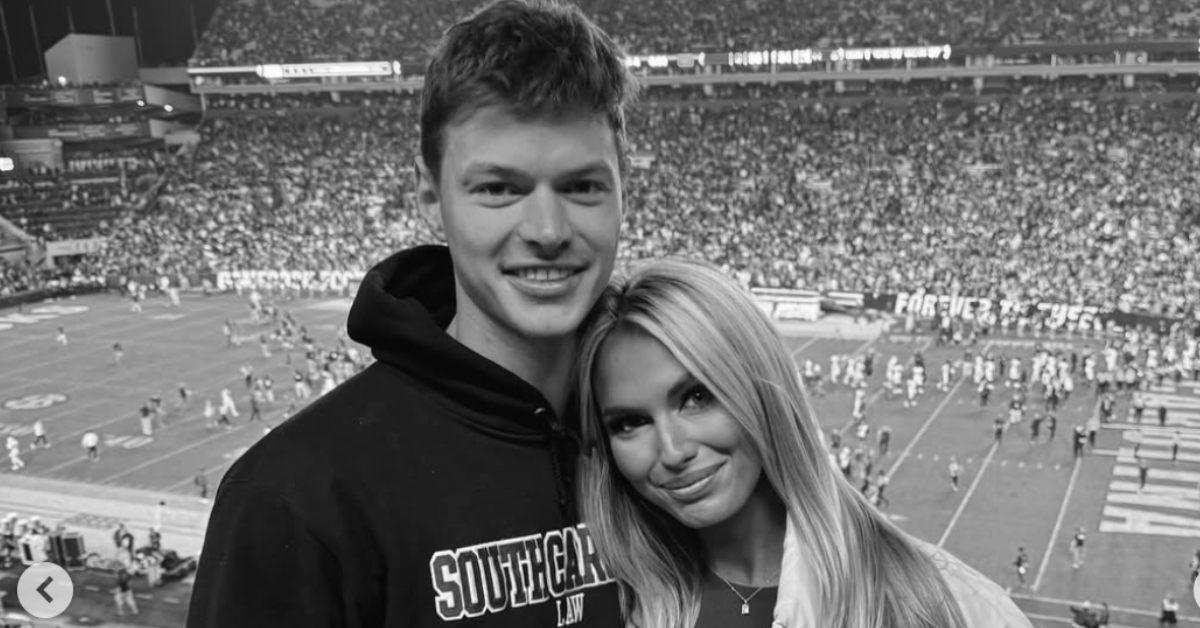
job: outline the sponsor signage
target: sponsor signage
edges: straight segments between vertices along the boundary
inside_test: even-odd
[[[133,123],[103,124],[61,124],[50,126],[27,126],[14,128],[14,134],[20,139],[37,139],[46,138],[66,140],[84,140],[107,139],[139,137],[150,137],[149,126],[147,122],[135,122]]]
[[[775,320],[788,321],[814,321],[819,319],[821,314],[821,293],[810,291],[771,289],[756,289],[751,290],[761,309]]]
[[[40,89],[15,87],[0,92],[0,102],[7,100],[6,106],[16,108],[45,105],[66,107],[97,104],[134,103],[146,97],[141,86],[129,86],[127,87],[115,87]]]
[[[358,284],[366,272],[359,270],[334,270],[312,271],[288,270],[232,270],[218,272],[216,278],[216,286],[218,290],[239,289],[282,288],[321,291],[341,291]]]
[[[85,254],[101,252],[105,247],[108,238],[100,237],[93,238],[60,240],[46,243],[46,254],[51,257]]]
[[[902,292],[894,294],[877,295],[863,294],[865,307],[888,311],[900,316],[911,314],[917,318],[949,317],[965,320],[986,320],[1008,325],[1020,318],[1036,319],[1056,329],[1089,329],[1114,325],[1123,327],[1171,325],[1182,321],[1182,318],[1127,312],[1085,304],[1072,304],[1043,300],[1021,300],[1003,299],[995,300],[987,298],[919,292]]]

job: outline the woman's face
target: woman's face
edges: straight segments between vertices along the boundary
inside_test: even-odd
[[[699,529],[722,523],[739,512],[753,493],[761,475],[761,464],[742,428],[717,401],[713,394],[679,363],[665,346],[644,332],[619,328],[602,344],[596,364],[595,389],[603,426],[608,436],[614,464],[637,492],[690,528]]]

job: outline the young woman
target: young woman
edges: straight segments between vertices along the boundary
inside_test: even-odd
[[[584,330],[579,369],[585,455],[581,458],[580,493],[585,518],[605,563],[622,584],[623,607],[628,623],[644,628],[774,626],[819,628],[1024,627],[1032,626],[1000,588],[947,553],[907,535],[883,516],[830,464],[790,354],[773,325],[748,294],[714,268],[696,262],[662,261],[644,266],[604,295]]]

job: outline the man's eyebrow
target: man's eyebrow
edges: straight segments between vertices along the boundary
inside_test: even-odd
[[[504,176],[521,176],[525,175],[519,170],[497,164],[486,162],[475,162],[468,165],[463,172],[465,178],[474,175],[494,174]]]
[[[612,170],[607,162],[600,161],[592,162],[571,170],[563,174],[561,178],[575,178],[587,175],[603,175],[608,176],[612,174]]]
[[[507,177],[527,177],[528,175],[521,170],[489,162],[475,162],[469,164],[463,171],[465,177],[492,174]],[[611,176],[612,170],[606,162],[600,161],[594,161],[563,173],[555,178],[564,179],[576,178],[581,176],[598,174],[607,176]]]

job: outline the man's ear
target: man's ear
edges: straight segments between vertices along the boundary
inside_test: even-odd
[[[414,159],[414,175],[416,192],[415,196],[418,212],[437,234],[444,237],[444,227],[441,210],[438,186],[422,157],[418,155]]]

